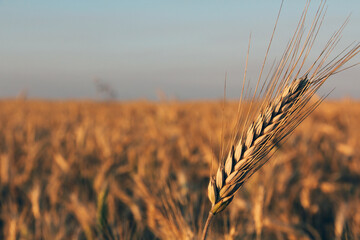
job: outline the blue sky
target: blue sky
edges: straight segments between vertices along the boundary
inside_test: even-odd
[[[20,1],[0,1],[0,98],[16,97],[24,89],[31,98],[48,98],[53,99],[76,98],[97,98],[94,79],[99,79],[111,86],[121,101],[142,98],[157,99],[159,90],[171,98],[184,99],[214,99],[222,97],[225,74],[227,72],[227,97],[236,99],[241,91],[241,84],[248,38],[251,31],[252,37],[252,45],[249,62],[249,80],[254,82],[260,67],[281,1],[95,1]],[[324,42],[341,24],[348,15],[352,15],[339,46],[339,50],[354,41],[360,41],[360,1],[342,1],[328,0],[328,9],[319,43]],[[285,43],[290,37],[306,1],[287,0],[284,4],[269,60],[280,57]],[[320,92],[325,93],[335,88],[330,97],[339,98],[349,96],[360,99],[360,66],[333,77]],[[311,7],[313,13],[317,8],[319,1],[312,1]],[[360,61],[358,56],[353,62]]]

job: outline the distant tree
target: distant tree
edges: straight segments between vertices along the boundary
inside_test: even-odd
[[[103,98],[110,100],[116,99],[117,95],[116,91],[113,89],[109,83],[104,82],[102,79],[96,78],[95,77],[94,81],[97,94],[98,97]]]

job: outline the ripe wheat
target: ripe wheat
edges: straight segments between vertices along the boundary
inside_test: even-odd
[[[264,156],[273,148],[285,129],[288,127],[287,122],[296,109],[298,103],[309,85],[309,80],[306,78],[296,80],[279,95],[274,102],[270,103],[251,125],[248,130],[246,136],[238,142],[237,146],[232,146],[230,153],[225,162],[221,164],[217,171],[216,177],[212,177],[209,183],[208,190],[208,196],[213,205],[210,211],[214,215],[222,211],[232,200],[235,193],[242,185],[263,163]]]
[[[257,101],[261,102],[256,118],[252,118],[247,114],[244,130],[237,139],[233,139],[226,159],[220,162],[216,175],[210,177],[208,188],[208,196],[212,204],[203,232],[203,239],[205,239],[209,225],[213,216],[221,212],[230,204],[239,188],[261,167],[268,161],[271,150],[296,128],[321,102],[322,98],[310,104],[311,98],[322,84],[332,75],[346,69],[341,67],[352,58],[359,53],[360,45],[357,44],[349,50],[343,52],[326,64],[325,62],[338,42],[342,31],[347,22],[347,20],[330,39],[319,56],[300,78],[299,76],[301,71],[313,45],[322,22],[324,15],[324,2],[319,7],[305,40],[301,42],[304,34],[304,24],[309,4],[306,6],[298,26],[279,63],[267,87],[263,98],[255,99],[256,89],[251,105]],[[258,82],[259,83],[268,52],[267,51]],[[272,37],[269,46],[271,45]]]

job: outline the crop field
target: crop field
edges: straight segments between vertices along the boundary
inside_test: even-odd
[[[224,107],[221,101],[186,102],[170,101],[151,102],[145,101],[123,102],[0,100],[0,239],[199,239],[211,204],[207,196],[209,177],[217,168],[221,151],[232,132],[231,126],[237,107],[237,102],[228,102]],[[207,239],[360,239],[360,102],[350,100],[324,101],[287,139],[272,152],[270,161],[254,175],[239,191],[231,204],[212,221]]]

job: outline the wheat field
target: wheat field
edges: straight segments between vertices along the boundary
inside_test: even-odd
[[[144,101],[124,102],[1,100],[0,108],[0,239],[199,239],[211,203],[207,200],[207,188],[210,170],[217,167],[221,146],[231,133],[223,119],[230,119],[237,107],[237,102],[228,102],[223,109],[222,101],[202,102],[150,102]],[[259,170],[239,191],[231,204],[217,218],[212,224],[208,239],[360,239],[360,150],[360,129],[357,122],[360,117],[360,103],[352,100],[324,101],[281,145],[272,152],[272,161]]]

